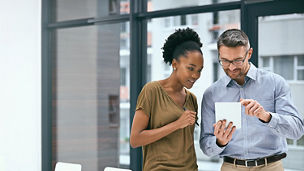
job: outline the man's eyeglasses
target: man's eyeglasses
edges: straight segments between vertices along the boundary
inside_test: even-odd
[[[237,67],[242,66],[247,56],[249,49],[246,51],[246,53],[243,58],[244,59],[240,59],[232,60],[232,61],[224,59],[220,59],[220,56],[219,58],[219,62],[223,67],[227,67],[230,66],[231,63],[235,66]]]

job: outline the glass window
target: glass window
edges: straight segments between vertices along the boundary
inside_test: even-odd
[[[240,0],[186,0],[188,1],[180,0],[164,0],[166,1],[160,0],[148,0],[148,11],[162,10],[167,9],[184,7],[191,6],[197,6],[215,4],[229,2],[238,1]]]
[[[195,30],[200,36],[203,43],[202,49],[204,53],[205,61],[204,68],[202,72],[201,77],[190,91],[196,95],[200,112],[200,102],[201,102],[204,90],[212,84],[215,79],[219,78],[218,66],[218,62],[216,44],[212,35],[214,31],[221,33],[228,28],[239,28],[240,24],[240,11],[237,10],[230,11],[218,12],[218,22],[215,27],[212,21],[214,20],[212,13],[208,13],[191,15],[186,15],[185,18],[190,19],[194,16],[196,21],[195,27],[192,22],[175,22],[174,26],[165,29],[164,23],[169,17],[152,19],[148,24],[148,34],[152,37],[151,46],[149,46],[147,50],[148,56],[148,66],[147,78],[151,81],[160,80],[169,77],[172,71],[172,67],[163,62],[162,52],[161,48],[162,48],[166,38],[176,30],[176,29],[189,27]],[[194,140],[196,151],[199,170],[204,170],[215,171],[219,170],[222,162],[219,157],[209,157],[203,154],[199,146],[199,138],[200,128],[196,126],[194,134]],[[182,21],[183,16],[175,16],[171,17],[173,21]],[[234,20],[226,19],[228,13],[230,17],[234,16]],[[200,114],[198,116],[200,119]]]
[[[274,70],[272,71],[282,76],[287,80],[293,80],[294,78],[294,74],[293,76],[294,70],[294,57],[292,56],[278,56],[273,58],[274,63],[273,66]]]
[[[304,136],[298,140],[297,141],[297,145],[300,146],[304,147]]]
[[[85,27],[62,29],[56,30],[56,40],[53,83],[54,87],[53,92],[53,137],[52,141],[53,147],[53,163],[58,161],[76,163],[82,164],[83,170],[97,171],[102,170],[107,166],[129,165],[129,159],[129,101],[129,48],[125,47],[121,48],[120,42],[121,36],[121,24],[112,24],[110,25],[98,25]]]
[[[298,70],[297,73],[297,80],[304,80],[304,70],[302,69],[303,70]]]
[[[268,57],[263,57],[262,60],[263,67],[270,67],[270,58]]]
[[[290,139],[287,139],[287,144],[290,145],[294,145],[294,141]]]
[[[298,54],[304,54],[304,49],[303,47],[304,41],[303,37],[304,33],[303,26],[304,28],[304,14],[289,14],[287,15],[280,15],[259,17],[258,21],[259,31],[258,33],[259,43],[258,47],[260,60],[261,58],[264,67],[266,62],[267,64],[272,71],[283,76],[288,81],[294,103],[298,110],[300,115],[304,112],[303,95],[304,83],[298,80],[304,80],[304,70],[300,67],[304,65],[303,55],[295,55]],[[285,169],[301,170],[304,166],[303,162],[299,162],[298,158],[304,158],[303,137],[299,141],[287,139],[289,147],[287,158],[282,161]],[[265,57],[270,58],[267,62]]]
[[[173,19],[173,26],[175,26],[176,27],[182,25],[180,24],[181,22],[181,16],[175,16],[177,17],[172,17]]]
[[[53,2],[53,6],[55,11],[56,16],[55,21],[59,21],[70,20],[85,18],[93,18],[102,17],[110,15],[126,14],[129,13],[130,9],[130,1],[128,0],[57,0]]]
[[[297,66],[304,66],[304,55],[297,55]]]
[[[198,24],[198,15],[196,14],[192,14],[194,15],[190,15],[191,17],[192,24],[193,26],[197,26]]]
[[[126,68],[120,68],[120,84],[121,86],[125,86],[126,84]]]
[[[170,27],[171,23],[170,17],[166,17],[164,20],[164,27],[166,28]]]

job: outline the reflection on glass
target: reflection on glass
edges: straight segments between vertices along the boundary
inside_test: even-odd
[[[215,4],[228,2],[239,1],[241,0],[186,0],[188,1],[181,0],[164,0],[166,1],[160,0],[148,0],[148,11],[165,10],[163,9],[179,8],[181,7],[196,6],[206,5]]]
[[[240,14],[239,10],[233,10],[231,11],[215,12],[213,13],[197,14],[181,16],[169,17],[153,19],[148,22],[148,39],[147,41],[148,47],[147,51],[148,55],[148,70],[147,75],[148,81],[160,80],[169,77],[172,71],[172,67],[163,62],[161,46],[162,47],[167,37],[175,31],[175,29],[189,27],[195,30],[200,35],[203,46],[203,55],[205,58],[204,64],[205,68],[203,70],[200,78],[190,91],[196,95],[200,112],[200,103],[204,90],[212,84],[215,78],[219,78],[224,71],[219,72],[217,71],[222,70],[219,65],[214,65],[214,63],[218,63],[216,44],[217,35],[229,28],[240,28]],[[221,159],[217,157],[213,157],[211,158],[203,154],[199,146],[199,138],[200,128],[196,126],[194,134],[194,140],[199,170],[203,170],[216,171],[220,170],[221,163]],[[174,3],[179,3],[180,1],[174,1]],[[189,1],[182,1],[187,3]],[[217,67],[214,70],[213,67]]]
[[[290,14],[286,15],[282,15],[259,17],[259,34],[259,48],[259,66],[268,68],[270,70],[284,77],[289,82],[293,100],[300,114],[303,114],[304,108],[303,98],[304,94],[303,90],[304,88],[304,58],[303,60],[304,50],[303,46],[304,42],[303,38],[304,34],[304,14]],[[303,170],[304,166],[304,162],[298,162],[297,158],[304,158],[304,150],[303,146],[304,136],[299,140],[287,140],[289,147],[287,158],[283,160],[285,169]]]
[[[57,0],[52,3],[52,4],[55,10],[56,17],[55,21],[59,21],[70,20],[85,18],[95,18],[102,17],[110,15],[113,15],[126,14],[130,12],[130,1],[128,0]]]
[[[111,166],[118,167],[121,162],[120,154],[129,155],[126,141],[130,134],[124,130],[129,130],[129,82],[128,65],[129,51],[128,47],[120,48],[121,38],[128,38],[128,32],[121,33],[121,24],[108,25],[61,29],[56,32],[56,40],[53,83],[54,87],[53,92],[53,137],[52,141],[53,147],[53,164],[58,161],[65,162],[78,163],[82,165],[83,170],[92,171],[97,171],[102,170],[107,166]],[[128,164],[128,161],[123,163]]]

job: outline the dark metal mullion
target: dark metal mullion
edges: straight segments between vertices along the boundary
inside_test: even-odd
[[[183,15],[199,13],[205,13],[219,11],[232,10],[241,8],[241,2],[239,1],[235,1],[237,2],[232,2],[215,4],[209,5],[197,6],[178,8],[170,9],[155,11],[150,12],[146,12],[138,13],[138,17],[147,19],[164,17],[173,16]]]
[[[129,21],[130,15],[128,14],[122,14],[124,15],[111,16],[95,18],[89,18],[73,20],[64,21],[52,23],[48,24],[48,28],[50,29],[63,28],[74,27],[87,26],[97,24],[111,24],[124,22]]]
[[[41,21],[42,25],[41,26],[42,31],[41,48],[42,46],[41,54],[42,58],[41,59],[41,73],[42,71],[41,80],[42,91],[41,94],[41,133],[41,154],[42,152],[41,159],[41,170],[46,171],[52,171],[52,67],[52,63],[50,53],[49,43],[51,33],[48,29],[48,25],[51,16],[50,11],[50,0],[42,0],[42,16]]]
[[[130,15],[128,14],[125,14],[121,15],[114,16],[102,17],[93,19],[89,19],[88,22],[91,23],[106,24],[120,23],[129,21],[130,17]]]
[[[251,62],[255,65],[258,66],[258,58],[257,54],[258,50],[258,40],[257,35],[258,29],[256,24],[254,23],[258,22],[256,20],[256,16],[252,15],[249,15],[248,8],[248,6],[251,4],[247,4],[246,0],[242,0],[241,9],[241,30],[243,30],[248,36],[250,41],[250,45],[253,49],[253,53],[251,58],[250,61]]]
[[[270,1],[268,3],[268,1],[261,3],[252,4],[248,4],[248,7],[250,7],[250,9],[254,9],[250,12],[255,15],[256,15],[256,17],[260,16],[279,15],[295,13],[303,13],[304,11],[303,4],[303,0],[291,0],[293,1],[287,0],[281,0],[279,1],[274,1],[276,2]]]
[[[240,13],[241,29],[242,30],[246,33],[247,33],[247,27],[248,21],[246,20],[248,12],[247,14],[246,10],[246,6],[245,2],[246,2],[245,0],[241,0],[241,6]]]
[[[88,18],[86,19],[82,19],[72,20],[59,22],[51,23],[47,25],[49,29],[64,28],[71,27],[75,27],[84,26],[91,25],[95,24],[93,23],[88,22],[94,18]]]
[[[253,52],[250,60],[254,65],[258,67],[258,17],[255,15],[251,15],[253,14],[248,7],[246,7],[248,14],[245,15],[247,16],[245,20],[247,21],[246,28],[246,30],[245,31],[248,36],[250,41],[250,45],[253,49]]]
[[[132,125],[135,109],[138,94],[139,94],[143,86],[146,82],[146,77],[147,55],[147,24],[146,20],[139,19],[136,14],[141,12],[146,11],[147,5],[147,0],[130,0],[130,59],[130,125]],[[134,171],[142,171],[142,151],[141,147],[137,148],[130,148],[130,169]]]

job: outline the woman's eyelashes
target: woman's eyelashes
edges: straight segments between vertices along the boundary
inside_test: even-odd
[[[193,67],[188,67],[187,66],[188,70],[193,71],[196,69]],[[203,68],[202,68],[198,70],[198,73],[202,73],[201,72]]]
[[[192,67],[186,67],[189,69],[187,70],[194,71],[194,68]]]

